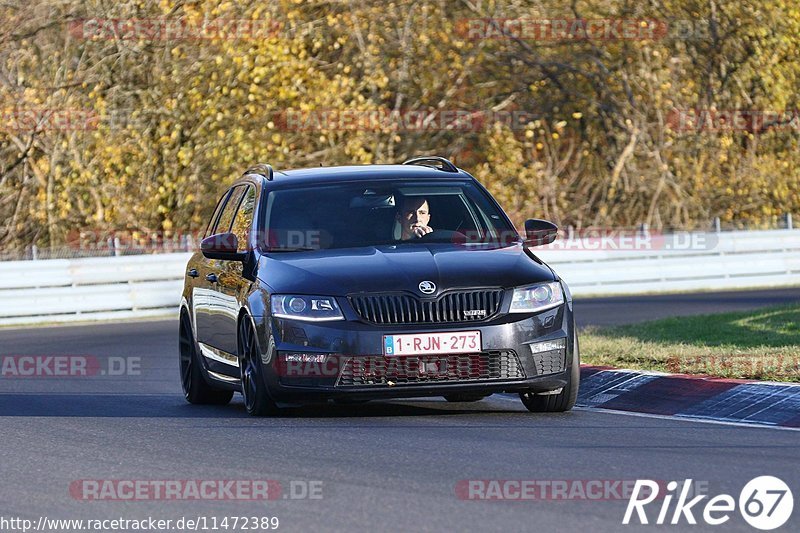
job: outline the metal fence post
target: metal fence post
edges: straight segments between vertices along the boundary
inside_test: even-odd
[[[786,227],[789,231],[793,229],[793,223],[792,214],[790,213],[786,213]]]

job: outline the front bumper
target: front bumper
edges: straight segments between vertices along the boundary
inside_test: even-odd
[[[574,322],[571,301],[562,306],[533,315],[506,314],[482,323],[436,324],[391,326],[370,324],[357,320],[310,322],[279,318],[265,318],[259,326],[263,375],[273,400],[284,403],[302,403],[338,399],[359,400],[437,396],[460,393],[489,394],[500,392],[545,392],[566,386],[574,351]],[[469,331],[480,330],[482,344],[480,352],[455,356],[422,356],[401,358],[383,355],[383,336],[388,334]],[[537,343],[562,340],[564,348],[537,352]]]

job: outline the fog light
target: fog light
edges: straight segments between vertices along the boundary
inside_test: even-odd
[[[566,337],[558,339],[529,344],[529,348],[533,354],[538,353],[562,349],[565,349],[566,345]]]

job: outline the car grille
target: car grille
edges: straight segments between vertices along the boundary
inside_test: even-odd
[[[345,360],[336,383],[336,387],[350,387],[361,386],[479,382],[483,381],[524,379],[525,375],[516,353],[510,350],[464,354],[386,357],[382,356],[352,357]]]
[[[493,316],[499,309],[503,293],[503,289],[459,291],[448,292],[435,299],[421,299],[409,294],[376,294],[354,295],[349,298],[352,305],[361,318],[369,322],[377,324],[423,324],[480,321]]]
[[[562,349],[558,349],[539,353],[533,354],[533,358],[537,371],[537,375],[543,375],[555,373],[563,371],[565,367],[565,351]]]

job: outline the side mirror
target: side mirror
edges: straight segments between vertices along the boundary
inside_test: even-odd
[[[557,237],[558,231],[558,227],[551,222],[545,220],[535,219],[529,219],[525,221],[526,242],[524,243],[528,246],[539,246],[552,243]]]
[[[246,258],[247,254],[238,250],[238,239],[235,234],[228,232],[212,235],[202,240],[201,245],[201,251],[206,258],[215,259],[237,261],[242,261]]]

